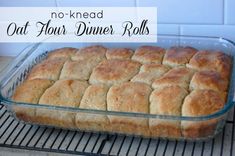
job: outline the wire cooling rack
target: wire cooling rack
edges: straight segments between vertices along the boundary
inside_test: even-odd
[[[145,156],[143,155],[151,156],[155,155],[164,156],[162,155],[171,156],[189,156],[187,155],[195,156],[200,155],[205,156],[212,155],[231,156],[235,155],[235,138],[234,109],[230,112],[223,132],[221,133],[213,139],[203,142],[171,141],[159,139],[148,139],[137,137],[133,137],[121,135],[113,135],[94,133],[90,133],[66,130],[44,127],[22,123],[16,120],[9,114],[4,105],[0,105],[0,147],[14,148],[21,149],[39,151],[54,152],[70,154],[91,155],[122,155],[120,156],[128,155],[135,156],[133,155]]]

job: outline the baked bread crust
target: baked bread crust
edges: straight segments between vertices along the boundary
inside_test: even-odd
[[[143,83],[133,82],[127,82],[119,85],[115,85],[111,87],[107,95],[107,110],[110,111],[126,112],[145,113],[149,113],[149,101],[148,103],[149,96],[151,92],[151,88],[147,85]],[[110,115],[107,117],[109,117],[112,127],[112,129],[121,133],[125,133],[130,134],[134,132],[134,130],[137,135],[142,135],[147,136],[149,135],[148,128],[148,120],[145,118],[136,118],[130,117],[114,116]]]
[[[182,116],[189,116],[193,117],[204,116],[215,113],[216,112],[223,108],[224,104],[224,102],[222,98],[221,99],[219,93],[212,90],[193,90],[185,99],[182,108]],[[190,138],[205,137],[203,136],[213,135],[214,131],[219,120],[218,118],[214,119],[202,121],[182,121],[182,132],[185,137]]]
[[[189,63],[189,64],[185,65],[189,68],[191,68],[198,71],[203,71],[207,70],[211,71],[216,71],[221,74],[222,77],[226,79],[230,79],[229,78],[231,67],[231,58],[227,55],[226,54],[221,52],[221,51],[203,50],[202,51],[198,51],[191,59]]]
[[[37,104],[41,96],[47,88],[49,88],[54,82],[50,80],[42,79],[32,79],[34,80],[29,80],[24,82],[19,86],[16,89],[11,99],[17,102],[20,102],[33,104]],[[18,118],[23,120],[27,122],[30,121],[36,121],[37,117],[36,119],[35,114],[36,108],[26,108],[22,106],[16,106],[18,105],[14,106],[13,107],[13,108]]]
[[[159,89],[155,90],[151,93],[150,100],[150,114],[167,115],[176,116],[180,116],[181,114],[181,109],[183,102],[184,99],[188,93],[185,89],[178,86],[168,86],[170,87],[166,87]],[[158,119],[149,119],[149,123],[151,134],[151,136],[158,137],[160,136],[165,137],[177,138],[181,136],[181,130],[180,121],[176,120],[168,120],[162,119],[164,120]]]
[[[189,83],[194,73],[193,71],[187,68],[182,67],[178,67],[170,70],[165,74],[161,77],[154,80],[152,86],[154,89],[161,88],[168,86],[178,86],[182,87],[186,89],[188,89]]]
[[[141,66],[140,71],[140,72],[130,80],[133,82],[141,82],[145,83],[149,85],[151,85],[154,79],[159,78],[169,70],[170,69],[166,66],[157,64],[150,63],[152,64],[145,64]]]
[[[190,83],[190,88],[191,90],[200,89],[212,90],[220,92],[226,92],[228,87],[228,81],[222,78],[220,74],[214,71],[198,71],[200,72],[196,72],[192,78],[191,82]]]
[[[106,54],[106,50],[107,50],[105,47],[97,45],[93,46],[86,47],[79,49],[79,50],[72,58],[72,60],[77,61],[86,60],[90,62],[93,66],[95,66],[101,62],[106,59],[105,54]]]
[[[61,71],[60,78],[61,79],[73,79],[84,80],[88,80],[92,71],[92,70],[94,67],[94,65],[88,61],[87,60],[77,61],[73,61],[70,60],[66,61]]]
[[[107,111],[107,105],[106,101],[107,93],[109,88],[108,87],[104,85],[97,84],[95,85],[91,85],[87,88],[81,101],[80,104],[79,108],[84,109],[90,109]],[[78,112],[76,116],[76,126],[80,129],[86,130],[103,131],[108,131],[110,126],[108,117],[105,115],[95,114]]]
[[[110,48],[112,49],[108,49],[106,53],[106,58],[109,59],[131,59],[131,58],[134,53],[135,52],[131,49],[127,48]]]
[[[36,79],[47,79],[54,80],[54,81],[59,79],[60,73],[65,61],[66,60],[60,59],[52,59],[48,60],[49,59],[45,60],[33,67],[33,68],[29,74],[28,77],[29,80]]]
[[[197,51],[197,49],[191,47],[185,46],[187,47],[178,46],[180,47],[172,47],[166,50],[166,54],[164,55],[163,64],[166,65],[173,67],[180,66],[185,66],[187,62],[188,63],[191,58]]]
[[[39,101],[39,104],[45,104],[53,106],[74,107],[79,107],[81,99],[85,91],[85,90],[88,86],[87,82],[83,81],[73,80],[59,80],[54,83],[54,85],[47,89],[41,97]],[[74,127],[75,123],[75,114],[77,113],[66,111],[47,109],[45,109],[41,108],[36,110],[36,116],[41,120],[38,122],[45,124],[53,125],[66,128],[69,127]]]
[[[165,49],[161,48],[162,47],[152,46],[142,46],[137,49],[136,50],[132,58],[133,60],[138,61],[144,64],[147,63],[154,63],[161,64],[163,57],[165,53]]]
[[[48,53],[48,55],[47,59],[63,59],[67,60],[72,58],[71,57],[75,55],[75,54],[78,50],[79,49],[69,47],[65,47],[65,48],[56,49]]]
[[[95,68],[94,69],[90,77],[89,82],[92,84],[104,84],[110,86],[115,84],[119,84],[130,80],[133,76],[137,74],[139,70],[141,64],[135,61],[129,60],[120,60],[114,59],[116,60],[106,60],[102,62]]]

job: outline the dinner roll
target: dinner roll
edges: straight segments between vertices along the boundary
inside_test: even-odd
[[[27,79],[30,80],[40,78],[38,79],[43,79],[58,80],[60,75],[61,70],[64,64],[65,60],[61,59],[52,59],[48,60],[45,60],[35,66],[34,66],[29,74]]]
[[[161,77],[162,75],[166,73],[169,69],[167,66],[156,64],[150,63],[152,64],[145,64],[141,66],[140,71],[140,72],[130,80],[133,82],[141,82],[151,85],[154,79]]]
[[[204,50],[197,52],[191,59],[189,63],[190,64],[185,65],[189,68],[191,68],[198,71],[212,71],[216,71],[221,74],[222,77],[226,79],[229,79],[231,67],[231,58],[227,55],[226,54],[221,52],[221,51]]]
[[[94,65],[88,61],[87,60],[75,61],[67,60],[69,61],[66,61],[63,67],[61,72],[60,79],[73,79],[84,80],[88,80],[92,71],[92,70],[94,67]]]
[[[165,74],[161,77],[154,80],[152,86],[152,87],[156,89],[158,88],[162,88],[168,86],[174,86],[176,85],[182,87],[186,89],[188,89],[189,83],[194,73],[193,71],[187,68],[182,67],[178,67],[170,70]]]
[[[79,49],[79,50],[72,58],[72,60],[77,61],[86,60],[90,62],[93,66],[97,65],[97,64],[106,59],[105,54],[106,54],[106,50],[107,50],[105,47],[97,45],[93,46],[90,46]]]
[[[89,82],[92,84],[104,84],[110,86],[116,84],[120,84],[120,83],[128,81],[134,76],[138,73],[139,69],[141,64],[135,61],[129,60],[119,60],[115,59],[117,60],[106,60],[102,62],[96,67],[94,69],[90,77]]]
[[[191,82],[190,83],[190,90],[201,89],[209,90],[213,90],[219,92],[219,93],[224,101],[225,103],[226,99],[228,86],[228,80],[222,78],[220,74],[214,71],[198,71],[200,72],[196,72],[192,78]]]
[[[187,62],[188,63],[191,58],[197,51],[195,48],[190,47],[186,46],[188,47],[181,47],[183,46],[175,47],[176,46],[172,47],[166,50],[166,54],[164,56],[163,60],[163,64],[166,65],[173,67],[180,66],[185,66]]]
[[[83,81],[73,80],[57,80],[51,87],[46,90],[42,96],[39,101],[40,104],[46,104],[52,106],[74,107],[73,108],[79,107],[81,99],[85,91],[85,90],[88,86],[87,82]],[[53,109],[45,109],[41,108],[36,110],[36,115],[40,120],[39,122],[43,124],[52,125],[67,128],[74,128],[75,126],[75,115],[76,113],[69,111],[65,111]]]
[[[107,95],[107,110],[110,111],[124,112],[141,113],[149,113],[149,97],[151,90],[151,88],[147,85],[143,83],[133,82],[126,82],[121,84],[112,86],[109,91]],[[146,118],[136,117],[132,117],[116,116],[108,115],[109,118],[113,129],[117,132],[131,134],[134,132],[138,135],[143,135],[147,136],[149,135],[148,126],[148,119]]]
[[[107,105],[106,101],[107,93],[109,88],[108,87],[104,85],[97,84],[95,85],[91,85],[87,88],[81,101],[80,104],[79,108],[84,109],[100,110],[107,111]],[[105,115],[96,114],[92,113],[86,113],[78,112],[76,116],[76,126],[80,129],[86,130],[103,131],[107,131],[110,129],[109,120],[107,116]]]
[[[136,49],[134,54],[132,58],[133,60],[138,61],[144,64],[147,63],[154,63],[161,64],[163,57],[165,53],[165,49],[161,48],[162,47],[152,46],[142,46]]]
[[[31,80],[28,80],[24,81],[21,85],[17,87],[12,97],[12,100],[16,102],[28,103],[33,104],[37,104],[39,100],[39,99],[46,89],[50,87],[53,83],[53,81],[44,79],[35,79]],[[25,121],[36,121],[37,118],[35,116],[35,109],[37,108],[32,108],[18,105],[14,105],[13,108],[15,112],[17,117]]]
[[[150,98],[150,114],[164,115],[177,116],[181,116],[181,109],[185,96],[189,93],[184,88],[177,86],[168,86],[163,88],[154,90],[151,95]],[[149,123],[151,134],[151,136],[158,137],[160,136],[163,137],[177,138],[181,136],[180,120],[161,119],[157,119],[151,118],[149,119]]]
[[[71,59],[72,55],[73,57],[74,55],[78,50],[79,49],[69,47],[65,47],[65,48],[56,49],[48,53],[48,55],[47,59],[64,59],[66,60]]]
[[[224,103],[223,98],[222,100],[219,94],[219,93],[212,90],[194,90],[186,97],[182,106],[182,116],[195,117],[202,116],[206,116],[215,113],[220,110],[224,107]],[[198,138],[213,135],[214,132],[219,119],[217,118],[213,118],[215,119],[210,119],[203,121],[182,121],[182,132],[184,137],[191,138]]]
[[[109,59],[130,59],[132,56],[134,52],[132,49],[126,48],[111,48],[107,50],[106,54],[106,58]]]

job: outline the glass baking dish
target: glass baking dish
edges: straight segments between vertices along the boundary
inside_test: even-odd
[[[93,45],[102,45],[106,47],[126,47],[134,49],[142,45],[153,45],[167,48],[171,46],[191,46],[200,49],[211,49],[220,50],[234,58],[235,52],[235,44],[228,40],[216,37],[182,36],[172,35],[158,35],[158,43],[79,43],[39,43],[31,45],[24,49],[8,67],[3,71],[5,74],[1,79],[1,84],[0,88],[1,90],[0,97],[1,103],[5,105],[11,114],[17,119],[23,122],[28,122],[32,124],[36,124],[63,128],[84,131],[111,133],[117,133],[129,135],[135,135],[144,137],[173,139],[182,140],[203,140],[212,138],[220,132],[222,131],[229,111],[234,105],[234,79],[235,73],[234,62],[232,65],[231,75],[227,101],[223,109],[213,114],[205,116],[195,117],[161,115],[155,115],[139,113],[117,112],[96,110],[57,106],[43,105],[41,104],[19,103],[10,100],[17,86],[22,83],[33,66],[45,59],[49,51],[57,48],[68,47],[73,47],[78,48]],[[25,111],[32,110],[32,109],[46,112],[52,116],[57,113],[62,113],[72,115],[79,115],[81,118],[85,116],[86,118],[86,122],[79,121],[79,128],[75,126],[69,126],[65,124],[52,125],[54,123],[44,122],[46,119],[35,118],[35,120],[28,120],[24,118],[18,118],[14,113],[15,108],[20,109],[25,109]],[[100,122],[98,123],[94,122],[94,119],[102,119],[107,117],[111,118],[122,119],[126,121],[131,121],[129,124],[120,122],[121,123],[112,124]],[[161,123],[181,123],[177,126],[174,126],[166,124],[161,127],[156,127],[153,133],[148,124],[142,124],[149,121],[153,120],[161,121]],[[183,123],[192,126],[186,129],[182,128]]]

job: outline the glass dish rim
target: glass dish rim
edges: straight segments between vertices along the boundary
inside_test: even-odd
[[[71,107],[56,106],[41,104],[37,104],[18,102],[12,101],[4,97],[0,91],[0,100],[1,104],[5,105],[14,106],[12,105],[23,107],[38,108],[49,109],[65,111],[76,112],[95,114],[104,115],[110,115],[130,117],[152,118],[170,120],[191,121],[203,121],[221,117],[221,116],[226,114],[234,105],[234,88],[235,86],[233,85],[235,80],[235,63],[233,58],[232,70],[231,71],[229,87],[227,99],[227,101],[224,106],[221,110],[212,114],[204,116],[199,116],[195,117],[189,116],[181,116],[165,115],[149,114],[145,113],[125,112],[109,111],[90,109],[83,109],[76,107],[77,108]],[[165,37],[191,38],[216,39],[225,42],[232,45],[235,49],[235,43],[232,41],[228,39],[222,37],[208,36],[203,36],[183,35],[158,34],[158,36]],[[44,42],[40,42],[38,43],[33,43],[28,46],[25,48],[16,56],[14,60],[18,60],[20,57],[22,53],[26,51],[26,55],[22,58],[27,58],[34,50],[34,49],[39,47]],[[12,75],[11,74],[18,68],[16,65],[12,65],[13,67],[8,67],[12,64],[10,64],[4,69],[10,68],[10,70],[7,74],[2,77],[0,84],[0,90],[3,90],[2,89],[2,84],[7,81],[7,77]],[[21,58],[18,62],[18,63],[22,63],[25,61]],[[2,72],[6,71],[7,70],[3,70]]]

